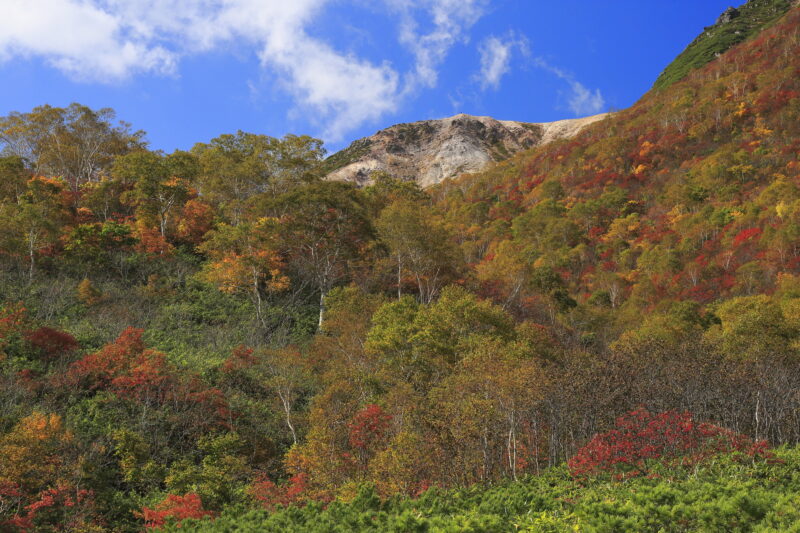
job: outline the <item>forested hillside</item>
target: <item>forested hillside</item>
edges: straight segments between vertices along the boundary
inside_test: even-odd
[[[482,171],[426,189],[380,173],[367,188],[326,180],[322,141],[305,136],[276,138],[237,131],[171,154],[148,149],[147,137],[107,109],[39,107],[0,119],[0,531],[137,531],[185,522],[180,530],[362,531],[660,530],[786,530],[796,525],[800,392],[800,9],[794,7],[768,28],[682,78],[567,139],[517,154]]]

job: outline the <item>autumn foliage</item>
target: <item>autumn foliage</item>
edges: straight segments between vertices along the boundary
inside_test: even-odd
[[[745,457],[766,459],[771,457],[766,441],[754,441],[748,437],[712,424],[694,421],[691,414],[672,411],[653,414],[644,409],[638,409],[618,418],[614,429],[596,435],[567,462],[571,472],[576,477],[604,474],[610,474],[616,479],[649,474],[661,471],[658,467],[695,467],[719,457],[738,453]]]
[[[375,404],[370,404],[355,414],[353,418],[348,425],[349,431],[349,443],[353,448],[365,450],[371,448],[380,442],[384,438],[392,418],[390,414],[384,412],[380,406]]]
[[[634,500],[655,486],[679,503],[671,485],[705,473],[764,471],[781,466],[772,459],[800,442],[800,66],[800,8],[791,8],[779,21],[698,69],[568,137],[527,150],[428,189],[379,173],[363,186],[323,179],[341,155],[325,160],[321,141],[304,136],[271,137],[239,131],[169,154],[149,149],[145,139],[104,109],[42,107],[0,118],[0,301],[0,531],[110,530],[127,533],[236,512],[293,524],[302,517],[353,512],[353,523],[379,529],[523,530],[563,530],[606,505],[605,493],[636,484]],[[708,531],[742,529],[741,510],[767,517],[766,491],[738,508],[708,510],[708,524],[674,512],[661,522]],[[446,504],[431,510],[448,518],[428,521],[421,510],[483,493],[473,485],[519,491],[527,482],[536,490],[485,502],[486,507],[529,506],[487,517],[473,512],[456,516]],[[584,524],[587,530],[659,531],[647,516],[630,517],[627,509],[605,522]],[[780,530],[800,490],[788,475],[773,530]],[[601,486],[581,508],[573,506],[572,492]],[[788,8],[787,0],[757,0],[757,11]],[[382,510],[411,501],[391,522]]]
[[[168,522],[179,524],[182,520],[189,519],[198,519],[213,516],[213,512],[205,510],[199,496],[195,493],[188,493],[182,496],[180,495],[171,494],[153,508],[144,507],[141,514],[145,522],[145,528],[152,529],[162,527]]]
[[[26,334],[26,338],[31,345],[40,352],[42,356],[48,359],[54,359],[68,354],[78,349],[79,345],[76,339],[71,334],[46,327],[41,327]]]

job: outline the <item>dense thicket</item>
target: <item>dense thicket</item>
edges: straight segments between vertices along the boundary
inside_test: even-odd
[[[723,505],[722,523],[746,508],[754,512],[730,528],[780,527],[796,481],[765,454],[764,443],[795,445],[800,436],[800,11],[793,9],[774,26],[664,90],[649,93],[636,105],[590,127],[575,139],[553,143],[429,191],[379,175],[367,189],[322,180],[324,150],[319,140],[303,136],[272,137],[239,132],[169,154],[148,150],[145,138],[105,110],[42,107],[0,119],[0,469],[0,527],[12,530],[136,530],[185,518],[221,515],[219,528],[249,509],[318,502],[271,515],[255,511],[243,518],[263,527],[376,527],[505,529],[515,519],[529,527],[617,523],[643,530],[670,515],[650,509],[662,496],[680,508],[699,505],[707,518]],[[690,478],[679,468],[680,487],[640,476],[622,486],[612,477],[584,477],[622,458],[624,480],[656,458],[672,469],[714,449],[727,467]],[[660,412],[636,439],[613,426],[619,414]],[[670,423],[686,433],[676,444],[652,429]],[[774,488],[742,481],[749,474],[782,480]],[[570,482],[560,464],[570,457],[576,479]],[[634,489],[648,496],[632,504],[623,495]],[[500,488],[451,490],[479,483]],[[786,465],[796,465],[795,453],[784,452]],[[427,527],[415,508],[433,515]],[[550,494],[533,506],[530,493]]]
[[[692,531],[741,531],[775,532],[795,531],[800,518],[798,512],[797,449],[779,452],[784,463],[741,466],[725,462],[712,468],[701,469],[693,476],[679,479],[639,478],[613,483],[602,480],[574,481],[564,468],[553,469],[542,475],[527,477],[516,483],[503,483],[493,487],[475,486],[465,489],[446,491],[433,489],[416,498],[394,498],[384,502],[370,488],[364,488],[351,499],[324,507],[318,504],[269,512],[262,510],[224,513],[214,522],[184,521],[180,527],[167,527],[166,531],[207,533],[228,531],[301,532],[420,532],[431,531],[493,533],[517,531],[540,532],[595,531],[679,532]]]

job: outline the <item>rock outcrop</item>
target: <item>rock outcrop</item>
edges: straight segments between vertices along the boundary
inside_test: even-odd
[[[355,182],[362,186],[369,183],[374,172],[382,171],[400,179],[416,181],[423,188],[464,173],[479,171],[491,162],[505,159],[517,152],[558,139],[574,136],[585,126],[602,118],[605,114],[578,119],[570,119],[547,123],[526,123],[460,114],[449,118],[394,125],[371,136],[355,141],[347,148],[330,156],[326,162],[328,168],[327,179]]]

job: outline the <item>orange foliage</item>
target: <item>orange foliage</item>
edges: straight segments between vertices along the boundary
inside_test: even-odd
[[[146,528],[150,529],[162,527],[169,522],[173,522],[177,524],[186,519],[201,519],[207,517],[213,517],[214,513],[204,509],[199,495],[195,493],[188,493],[182,496],[171,494],[169,495],[152,509],[144,507],[139,515],[144,519]]]
[[[178,225],[177,230],[177,237],[181,240],[196,245],[201,242],[204,235],[212,229],[214,216],[213,208],[207,204],[197,199],[191,199],[184,205]]]

